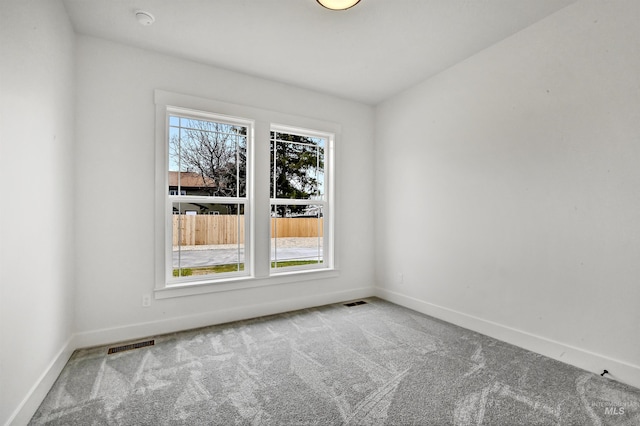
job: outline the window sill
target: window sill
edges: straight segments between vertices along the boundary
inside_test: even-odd
[[[269,286],[293,283],[304,281],[334,278],[340,275],[338,269],[323,269],[321,270],[314,270],[283,272],[266,277],[241,277],[215,281],[192,282],[181,284],[176,284],[155,290],[155,299],[164,299],[210,293],[214,293]]]

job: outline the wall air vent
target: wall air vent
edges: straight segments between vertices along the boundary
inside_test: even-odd
[[[137,349],[149,346],[153,346],[156,342],[154,340],[150,340],[148,341],[140,342],[121,346],[109,348],[108,353],[108,354],[112,354],[116,353],[130,350]]]

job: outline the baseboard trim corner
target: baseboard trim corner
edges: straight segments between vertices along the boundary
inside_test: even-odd
[[[65,343],[38,379],[31,388],[5,424],[5,426],[10,426],[27,425],[37,410],[62,371],[68,361],[75,350],[73,346],[73,335]]]
[[[409,296],[376,286],[375,295],[380,298],[430,316],[517,346],[593,373],[599,374],[606,369],[609,373],[609,378],[640,389],[640,366],[635,365],[606,356],[549,339],[444,307],[440,306]]]
[[[107,345],[118,342],[192,329],[212,325],[270,315],[350,300],[374,296],[374,287],[362,287],[354,289],[281,300],[269,303],[257,304],[219,311],[172,318],[149,322],[73,334],[64,345],[6,422],[4,426],[19,426],[28,424],[58,377],[75,350],[88,347]]]

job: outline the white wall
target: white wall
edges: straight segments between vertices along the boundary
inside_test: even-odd
[[[615,378],[640,386],[640,284],[640,17],[640,2],[629,0],[610,2],[584,0],[569,7],[378,106],[376,113],[376,261],[379,292],[382,296],[596,372],[607,368]]]
[[[67,344],[73,331],[74,301],[73,240],[73,162],[74,106],[74,34],[62,4],[57,1],[4,1],[0,2],[0,118],[0,179],[2,190],[0,214],[0,425],[12,420],[17,424],[26,423],[69,356]]]
[[[77,206],[77,328],[79,345],[91,345],[213,323],[337,301],[373,293],[373,222],[372,209],[373,151],[373,108],[309,91],[89,37],[78,36],[77,101]],[[336,156],[338,222],[337,226],[340,273],[338,278],[153,301],[150,308],[141,307],[141,296],[154,290],[154,186],[155,118],[154,89],[250,106],[340,123],[343,129]]]
[[[16,1],[0,1],[1,77],[0,170],[2,182],[0,281],[0,424],[26,422],[75,345],[103,343],[217,321],[258,315],[370,294],[372,279],[377,278],[379,295],[592,370],[609,367],[617,378],[638,385],[640,287],[634,281],[640,271],[640,167],[640,87],[639,4],[633,0],[610,2],[581,1],[378,107],[376,121],[370,107],[300,89],[83,36],[76,40],[59,1]],[[343,145],[337,148],[338,251],[341,270],[338,278],[154,301],[150,308],[141,308],[141,294],[153,292],[154,92],[156,88],[341,123]],[[376,128],[376,157],[370,149]],[[29,206],[14,211],[8,205]]]

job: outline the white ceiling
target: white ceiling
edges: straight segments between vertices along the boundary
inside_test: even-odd
[[[314,90],[370,104],[375,104],[463,60],[551,14],[577,0],[362,0],[354,8],[344,11],[330,11],[317,4],[315,0],[63,0],[76,32],[99,37]],[[157,20],[152,26],[144,27],[137,22],[133,13],[140,8],[152,13]]]

